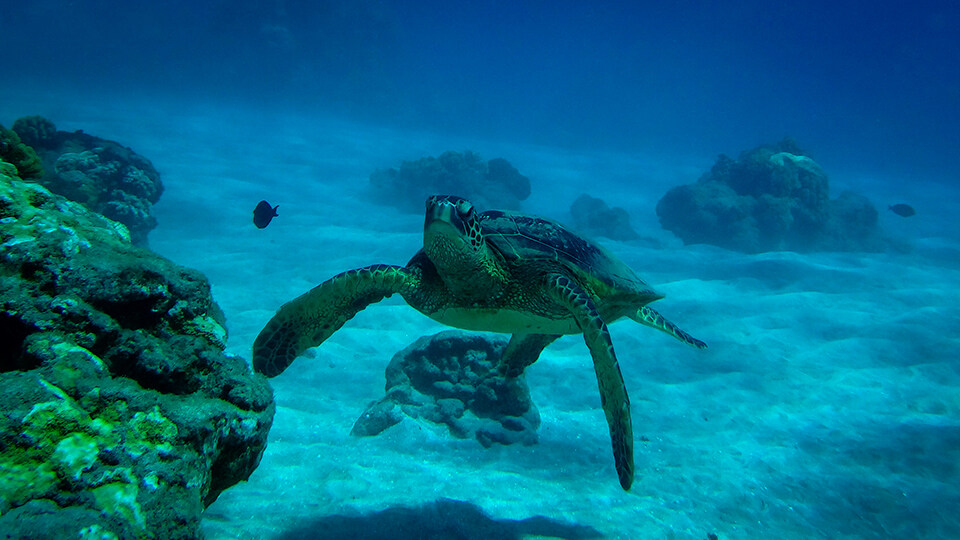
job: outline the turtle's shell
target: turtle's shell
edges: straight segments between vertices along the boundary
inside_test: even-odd
[[[595,281],[612,288],[611,292],[640,295],[647,302],[663,297],[638,276],[631,268],[605,249],[569,230],[559,223],[540,217],[505,211],[486,211],[479,215],[481,230],[487,242],[504,257],[509,264],[535,260],[555,260],[569,270],[576,273],[586,282],[597,288]]]

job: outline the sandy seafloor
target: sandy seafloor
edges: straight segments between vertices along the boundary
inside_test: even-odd
[[[958,194],[921,178],[906,182],[830,170],[832,196],[847,186],[864,192],[880,209],[902,200],[917,206],[918,216],[906,220],[882,210],[883,227],[911,250],[891,253],[742,254],[705,246],[684,246],[658,225],[653,207],[669,186],[695,181],[713,158],[584,152],[392,130],[310,116],[240,108],[109,100],[79,104],[51,97],[0,104],[6,126],[20,115],[42,113],[66,130],[79,129],[126,144],[153,161],[166,185],[150,241],[153,250],[207,275],[229,322],[229,352],[249,359],[252,340],[277,307],[340,271],[373,263],[404,264],[421,244],[422,209],[405,212],[370,202],[368,176],[374,169],[448,150],[472,149],[487,158],[504,157],[532,179],[533,193],[524,210],[569,222],[568,205],[583,190],[629,210],[636,230],[655,242],[602,242],[668,296],[656,307],[711,347],[701,352],[627,320],[610,326],[632,403],[638,476],[630,493],[619,488],[589,354],[580,336],[567,336],[548,348],[526,376],[542,418],[539,445],[484,448],[474,440],[456,440],[443,428],[407,420],[374,438],[354,438],[348,432],[367,404],[383,396],[384,370],[392,356],[417,338],[444,329],[395,298],[369,308],[272,382],[278,407],[263,462],[247,482],[229,489],[205,512],[204,531],[209,539],[310,538],[508,538],[521,534],[577,538],[721,538],[960,538],[960,337],[960,233],[956,224]],[[279,217],[264,231],[251,225],[251,210],[260,198],[280,205]],[[717,152],[734,153],[763,141],[753,141]]]

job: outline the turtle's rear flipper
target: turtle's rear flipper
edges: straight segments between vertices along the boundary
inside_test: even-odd
[[[585,341],[592,355],[601,397],[601,402],[609,428],[616,468],[621,486],[625,490],[630,490],[634,476],[633,443],[632,423],[629,399],[607,327],[601,318],[595,304],[588,294],[576,283],[564,275],[554,274],[547,277],[546,290],[556,301],[569,309],[583,333]]]
[[[518,334],[513,335],[502,355],[499,365],[499,370],[502,375],[509,377],[516,377],[522,374],[526,368],[537,360],[545,347],[560,337],[560,335],[540,334]]]
[[[253,366],[256,371],[270,377],[279,375],[306,349],[320,345],[347,321],[368,306],[407,288],[412,277],[411,273],[403,267],[386,265],[374,265],[341,273],[326,281],[306,293],[283,305],[258,335],[253,346]]]
[[[639,323],[659,330],[671,335],[680,341],[699,349],[703,349],[707,348],[707,344],[700,340],[695,338],[664,317],[651,307],[647,306],[643,306],[637,310],[634,314],[629,315],[631,319]]]

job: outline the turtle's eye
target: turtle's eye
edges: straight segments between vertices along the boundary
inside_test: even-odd
[[[465,220],[472,219],[474,214],[474,209],[471,203],[464,200],[462,200],[457,203],[457,211],[461,219]]]

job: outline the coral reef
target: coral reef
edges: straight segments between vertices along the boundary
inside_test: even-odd
[[[127,226],[134,245],[147,247],[147,234],[158,224],[152,214],[152,205],[158,201],[163,190],[159,174],[150,161],[118,143],[89,135],[80,131],[72,132],[58,131],[52,122],[40,116],[29,116],[18,119],[14,124],[14,131],[25,141],[31,141],[42,163],[44,173],[30,177],[36,178],[47,188]]]
[[[803,152],[792,139],[788,138],[774,145],[767,145],[743,152],[736,161],[722,154],[713,167],[694,184],[678,186],[670,190],[657,204],[657,213],[664,228],[673,232],[687,244],[705,243],[750,253],[777,250],[809,251],[824,250],[855,251],[876,251],[884,248],[873,205],[862,196],[845,195],[834,201],[829,200],[827,175],[817,163]]]
[[[25,179],[37,179],[42,177],[44,173],[42,162],[34,148],[24,143],[14,130],[7,129],[0,125],[0,159],[14,166],[19,177]]]
[[[275,410],[270,389],[263,377],[251,373],[244,359],[223,354],[226,335],[223,316],[210,294],[209,284],[202,275],[132,245],[125,227],[47,190],[43,186],[13,177],[13,166],[0,161],[0,406],[0,530],[10,537],[51,538],[196,538],[203,509],[228,487],[247,478],[260,461]]]
[[[57,131],[54,123],[41,116],[36,115],[18,118],[14,123],[11,128],[19,136],[23,143],[35,148],[52,148],[56,143],[56,135]]]
[[[574,225],[579,231],[592,236],[601,236],[616,240],[635,240],[641,237],[630,225],[629,215],[625,209],[618,207],[610,207],[602,200],[583,193],[575,200],[570,209]]]
[[[414,161],[403,161],[399,168],[380,169],[371,174],[370,182],[379,200],[406,210],[420,212],[424,201],[431,194],[447,194],[456,195],[469,199],[479,207],[513,209],[519,208],[520,202],[530,196],[530,180],[503,158],[496,158],[485,162],[480,156],[470,151],[460,152],[448,151],[437,157],[427,157]]]
[[[461,438],[476,438],[485,448],[493,444],[536,444],[540,418],[523,377],[505,377],[496,370],[507,340],[453,330],[423,337],[395,355],[386,369],[386,397],[370,404],[364,414],[357,420],[351,434],[363,436],[375,435],[402,420],[404,415],[446,425],[454,436]]]

